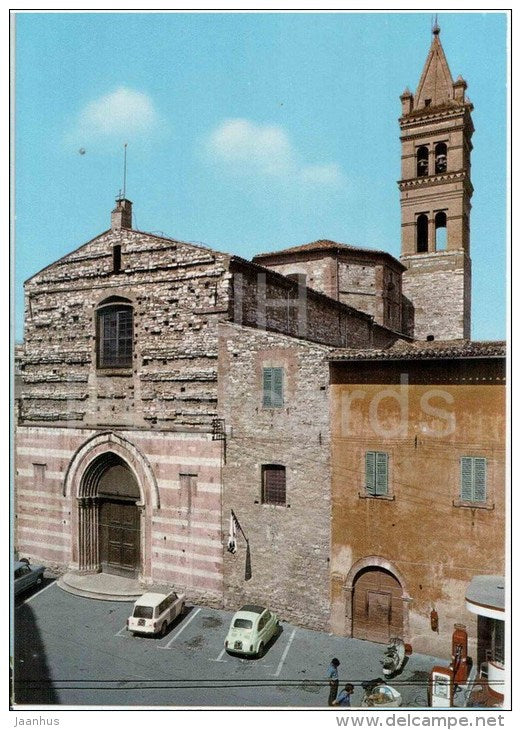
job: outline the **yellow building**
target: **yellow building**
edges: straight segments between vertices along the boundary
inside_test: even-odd
[[[382,642],[397,634],[416,651],[450,657],[454,623],[466,624],[469,635],[469,652],[475,654],[476,627],[465,608],[465,593],[474,575],[504,573],[505,537],[505,400],[504,343],[455,342],[399,343],[386,350],[353,350],[333,355],[331,367],[332,445],[331,627],[334,633]]]

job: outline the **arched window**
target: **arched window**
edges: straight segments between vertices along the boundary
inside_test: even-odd
[[[131,367],[132,362],[133,312],[131,301],[119,297],[110,297],[99,304],[96,314],[97,338],[97,368],[116,368]]]
[[[417,176],[419,177],[428,175],[428,149],[425,145],[418,148],[416,156],[417,164]]]
[[[436,145],[435,150],[435,173],[444,173],[447,169],[447,146],[445,143],[441,142]]]
[[[447,246],[447,217],[445,212],[441,211],[435,214],[435,245],[437,251],[441,250],[445,250]]]
[[[428,252],[428,218],[426,214],[421,214],[417,217],[416,226],[416,234],[417,252],[419,253]]]

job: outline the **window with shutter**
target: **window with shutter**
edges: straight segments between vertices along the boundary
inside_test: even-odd
[[[461,458],[461,477],[460,496],[462,501],[482,503],[486,502],[487,494],[486,486],[487,474],[487,460],[483,457],[470,457],[466,456]]]
[[[367,495],[376,496],[384,496],[388,494],[388,454],[385,452],[366,452],[365,459],[365,487]]]
[[[375,494],[375,477],[376,473],[375,466],[375,452],[366,452],[366,459],[365,484],[367,493],[373,495]]]
[[[272,368],[263,368],[263,406],[268,407],[275,408],[283,406],[283,368],[277,367]]]
[[[263,503],[276,504],[286,504],[286,470],[284,466],[278,465],[264,465],[262,468],[262,499]]]
[[[387,453],[377,452],[376,455],[376,474],[375,491],[376,495],[386,495],[388,490],[387,463]]]

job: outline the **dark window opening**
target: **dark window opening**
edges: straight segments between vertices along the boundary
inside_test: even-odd
[[[428,218],[426,214],[420,214],[417,219],[416,226],[417,248],[417,252],[419,253],[428,252]]]
[[[427,146],[422,146],[418,148],[416,157],[417,161],[417,176],[428,176],[428,158],[429,154]]]
[[[132,361],[133,309],[127,305],[120,304],[101,307],[97,313],[97,340],[98,368],[104,368],[131,367]]]
[[[121,269],[121,245],[113,245],[113,273],[120,273]]]
[[[431,103],[431,98],[426,98],[424,102],[425,103],[425,107],[429,107]]]
[[[301,286],[306,286],[307,275],[304,273],[288,273],[290,274],[286,274],[287,278],[292,280],[296,282]]]
[[[436,145],[435,150],[435,173],[441,173],[447,171],[447,144],[441,142]]]
[[[263,503],[276,504],[286,504],[286,467],[279,465],[264,465],[262,468],[262,499]]]

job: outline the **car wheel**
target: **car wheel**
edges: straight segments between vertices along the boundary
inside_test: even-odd
[[[41,576],[39,576],[36,580],[36,585],[41,585],[43,580]]]
[[[261,642],[258,649],[258,657],[261,658],[264,656],[265,651],[265,647],[263,642]]]
[[[164,622],[161,627],[160,635],[163,637],[166,635],[167,631],[167,624],[168,623]]]

